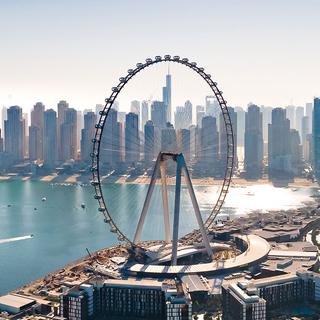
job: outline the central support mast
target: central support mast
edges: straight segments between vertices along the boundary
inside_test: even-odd
[[[185,180],[192,203],[194,211],[202,237],[203,243],[206,249],[208,256],[212,259],[212,250],[207,235],[196,198],[187,166],[182,154],[168,153],[160,152],[157,158],[146,197],[135,234],[133,242],[138,243],[141,239],[141,235],[143,227],[156,181],[160,172],[162,194],[163,212],[165,231],[165,240],[167,244],[171,243],[170,230],[169,208],[168,203],[168,195],[166,173],[166,161],[170,159],[176,162],[176,173],[175,196],[173,223],[172,246],[172,258],[171,265],[177,265],[178,250],[179,230],[181,182],[181,176],[183,173]]]

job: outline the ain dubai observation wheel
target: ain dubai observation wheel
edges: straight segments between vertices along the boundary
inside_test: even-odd
[[[153,59],[149,58],[143,63],[137,63],[135,69],[129,69],[126,76],[120,78],[118,85],[112,88],[112,93],[105,101],[104,109],[99,113],[100,117],[96,126],[96,130],[94,138],[92,139],[93,145],[91,156],[92,160],[92,184],[95,189],[95,198],[99,203],[99,211],[104,215],[104,222],[110,225],[110,231],[116,234],[119,241],[127,244],[137,250],[141,249],[146,250],[146,246],[141,239],[141,233],[148,210],[149,205],[156,179],[160,176],[161,178],[164,222],[166,233],[164,242],[169,246],[172,251],[172,256],[171,265],[177,265],[177,249],[179,244],[187,245],[196,242],[201,238],[208,255],[212,255],[207,235],[221,208],[227,195],[232,176],[234,159],[234,146],[232,125],[228,110],[227,103],[224,99],[221,91],[217,88],[217,83],[213,81],[211,75],[205,72],[203,67],[197,67],[197,63],[191,62],[186,58],[181,58],[178,56],[165,55],[164,57],[157,56]],[[100,157],[101,156],[103,133],[107,125],[107,119],[111,108],[122,90],[133,77],[143,70],[153,65],[165,62],[171,62],[183,65],[189,68],[199,75],[209,86],[219,105],[225,129],[226,143],[226,151],[224,175],[222,184],[218,198],[205,222],[203,222],[192,185],[188,168],[182,153],[176,153],[160,151],[156,159],[146,197],[135,234],[134,239],[130,239],[121,229],[118,225],[108,209],[108,204],[104,196],[101,182]],[[178,238],[181,179],[183,173],[186,182],[198,224],[199,229]],[[175,196],[174,212],[173,233],[171,239],[168,213],[168,203],[167,188],[165,176],[166,172],[166,162],[170,159],[176,163],[176,173]]]

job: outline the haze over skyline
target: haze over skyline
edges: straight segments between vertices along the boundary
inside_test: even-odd
[[[19,105],[28,111],[38,101],[42,101],[48,108],[55,107],[59,100],[66,99],[71,105],[80,109],[91,108],[97,103],[103,103],[120,76],[142,59],[167,54],[185,56],[201,64],[219,84],[229,105],[245,106],[250,102],[274,106],[303,105],[320,93],[319,62],[320,43],[317,39],[320,29],[319,11],[320,5],[319,1],[270,1],[266,3],[254,1],[230,1],[226,3],[215,1],[160,1],[119,2],[103,1],[20,1],[1,1],[0,8],[0,39],[1,47],[0,72],[0,105]],[[161,72],[155,72],[153,77],[133,81],[120,103],[128,104],[133,99],[149,99],[157,87],[161,88],[167,68],[164,64]],[[188,98],[195,104],[201,103],[203,96],[197,90],[189,91],[195,81],[202,82],[190,73],[179,86],[173,101],[174,106]],[[184,77],[181,68],[176,68],[174,78]]]

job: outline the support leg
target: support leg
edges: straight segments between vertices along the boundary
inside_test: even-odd
[[[142,230],[145,220],[146,215],[148,210],[151,198],[154,188],[159,170],[160,164],[160,153],[156,161],[155,168],[154,168],[150,184],[147,193],[146,197],[141,214],[139,220],[135,234],[133,242],[136,244],[137,243],[141,240],[141,236]]]
[[[172,254],[172,262],[171,260],[172,265],[177,265],[177,255],[178,243],[179,223],[180,205],[180,201],[181,181],[181,163],[178,157],[177,162],[176,176],[175,197],[174,217],[173,228],[173,233]]]
[[[165,233],[165,239],[166,243],[170,243],[171,242],[170,231],[169,210],[168,205],[168,193],[167,188],[166,169],[166,165],[165,161],[160,161],[160,165],[161,183],[162,190],[163,210],[164,217]]]
[[[182,168],[186,182],[190,196],[194,210],[199,227],[202,236],[203,242],[204,245],[210,258],[212,258],[212,254],[213,255],[204,225],[201,215],[194,191],[190,177],[186,164],[182,155],[181,156],[182,160],[180,160],[184,163],[182,164]]]

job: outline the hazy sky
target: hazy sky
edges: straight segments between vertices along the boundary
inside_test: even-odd
[[[82,109],[92,107],[97,103],[102,103],[118,80],[132,66],[148,57],[167,54],[185,56],[200,63],[219,84],[229,105],[239,105],[246,106],[248,102],[276,106],[291,104],[302,105],[320,93],[320,0],[221,1],[153,0],[90,1],[72,0],[62,1],[36,0],[1,0],[0,8],[0,106],[17,104],[27,109],[37,101],[43,101],[47,107],[55,107],[58,100],[65,99],[74,107]],[[158,98],[168,67],[164,65],[134,81],[120,100],[123,105],[136,98]],[[172,67],[174,99],[174,105],[180,104],[189,97],[194,104],[203,103],[203,92],[193,86],[194,81],[202,82],[190,73],[186,74],[179,68]]]

